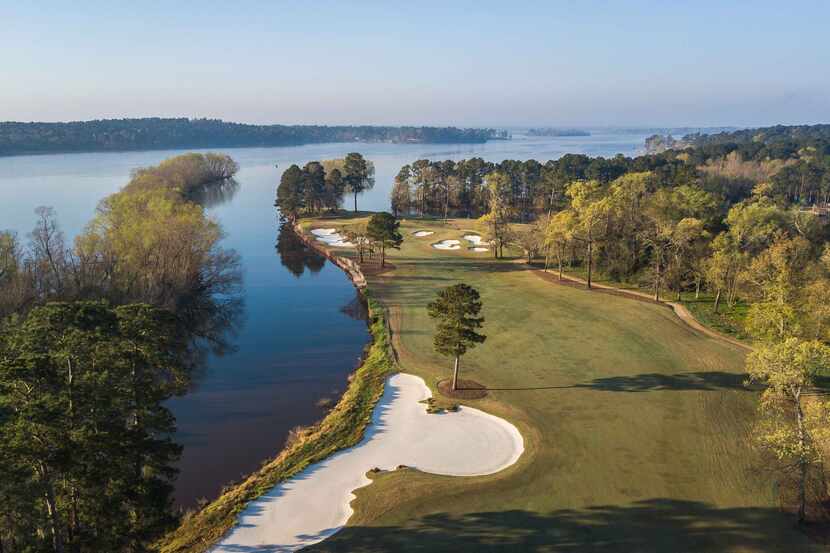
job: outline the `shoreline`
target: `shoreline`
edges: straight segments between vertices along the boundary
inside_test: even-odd
[[[197,512],[183,518],[178,528],[170,532],[156,543],[154,549],[162,553],[205,553],[211,550],[237,526],[239,514],[252,503],[267,494],[281,483],[304,471],[308,466],[328,459],[337,453],[356,446],[364,439],[375,409],[383,394],[386,380],[397,372],[397,356],[392,345],[391,334],[385,309],[370,296],[366,287],[366,280],[358,264],[329,252],[307,238],[296,223],[290,228],[304,243],[331,261],[345,272],[368,307],[369,315],[367,322],[371,337],[361,364],[351,375],[349,384],[338,402],[322,420],[300,432],[295,442],[288,444],[258,470],[222,491],[219,496]]]

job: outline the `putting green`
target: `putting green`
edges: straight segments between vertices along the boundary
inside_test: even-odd
[[[401,225],[405,238],[415,230],[435,231],[428,241],[407,238],[401,250],[388,256],[395,269],[369,277],[371,291],[390,311],[390,321],[403,370],[422,376],[435,392],[436,383],[449,374],[451,363],[432,352],[432,324],[424,308],[439,288],[463,281],[479,289],[484,305],[486,343],[462,358],[462,376],[487,385],[491,393],[484,399],[463,402],[513,421],[525,437],[526,452],[517,464],[494,476],[462,478],[440,477],[406,470],[375,476],[374,484],[358,491],[348,528],[311,549],[315,551],[655,551],[813,551],[790,517],[779,512],[772,475],[751,445],[750,429],[757,397],[742,387],[744,353],[736,347],[694,332],[664,307],[547,282],[521,264],[463,250],[443,252],[429,246],[435,240],[460,239],[466,231],[482,231],[472,221],[415,221]],[[328,226],[351,224],[353,220],[325,220]]]

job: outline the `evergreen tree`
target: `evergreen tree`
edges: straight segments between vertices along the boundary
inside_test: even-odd
[[[282,217],[289,220],[295,220],[304,205],[304,178],[302,170],[294,163],[282,174],[280,183],[277,189],[276,201],[275,205],[279,208]]]
[[[345,156],[344,169],[345,174],[344,178],[349,190],[354,196],[354,211],[357,212],[357,195],[362,193],[366,190],[371,189],[374,185],[374,176],[372,170],[372,166],[358,153],[350,153]]]
[[[381,253],[381,267],[385,266],[385,252],[387,247],[398,249],[403,240],[402,236],[398,231],[400,224],[391,214],[383,212],[374,214],[370,219],[367,225],[367,235],[369,239],[380,245]]]
[[[437,327],[433,342],[435,351],[443,355],[454,358],[454,369],[452,383],[452,390],[457,390],[460,359],[468,350],[485,341],[487,337],[475,331],[483,326],[484,318],[478,316],[482,307],[479,294],[477,290],[463,283],[451,286],[439,291],[437,298],[428,304],[428,313],[431,318],[437,321]]]
[[[342,173],[339,169],[335,168],[325,174],[324,206],[331,211],[337,211],[342,203],[345,189],[345,183],[342,177]]]

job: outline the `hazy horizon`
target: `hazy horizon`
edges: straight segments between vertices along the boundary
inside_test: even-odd
[[[93,1],[72,5],[54,2],[0,6],[4,27],[0,47],[10,54],[4,61],[4,84],[0,91],[0,121],[66,121],[136,117],[203,117],[258,124],[396,125],[518,128],[535,127],[745,127],[830,121],[830,76],[824,26],[830,15],[830,3],[802,0],[783,8],[775,1],[725,5],[710,0],[684,5],[636,1],[621,3],[597,0],[582,2],[458,2],[447,4],[429,1],[395,5],[380,2],[293,4],[241,2],[228,11],[222,3],[126,4]]]

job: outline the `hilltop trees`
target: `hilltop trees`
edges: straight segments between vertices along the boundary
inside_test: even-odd
[[[403,240],[402,236],[398,231],[400,224],[390,213],[375,213],[370,219],[367,225],[366,234],[370,240],[380,245],[381,261],[381,267],[385,267],[385,252],[387,248],[393,248],[398,249]]]
[[[436,299],[429,303],[427,308],[429,316],[437,322],[436,332],[433,340],[435,351],[443,355],[454,358],[454,368],[452,382],[452,390],[457,391],[460,359],[468,350],[486,341],[486,337],[476,331],[483,326],[484,318],[479,316],[482,306],[479,293],[476,289],[465,284],[457,284],[439,291]]]

